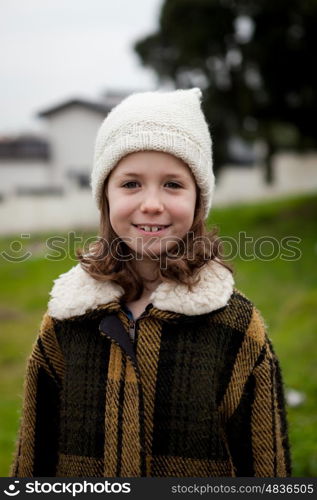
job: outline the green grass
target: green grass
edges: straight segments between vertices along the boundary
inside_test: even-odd
[[[316,268],[317,238],[316,225],[317,195],[251,205],[237,206],[213,210],[209,223],[220,227],[220,235],[225,238],[224,251],[227,259],[231,244],[235,276],[236,286],[252,300],[261,312],[268,327],[268,332],[281,363],[285,387],[295,389],[305,393],[306,398],[303,404],[294,408],[288,408],[288,416],[294,476],[312,477],[317,475],[317,365],[316,361],[317,305],[317,272]],[[10,252],[16,258],[29,249],[33,256],[23,262],[10,262],[0,258],[0,318],[2,323],[0,341],[0,388],[1,392],[0,413],[0,476],[7,476],[15,440],[21,403],[25,362],[36,336],[43,313],[47,307],[48,294],[54,278],[75,264],[73,249],[70,257],[64,254],[62,260],[51,260],[56,253],[46,247],[45,242],[50,235],[33,235],[30,239],[12,238],[0,238],[0,251]],[[295,237],[299,240],[291,244],[296,247],[297,260],[285,260],[291,253],[285,246],[287,237]],[[242,248],[238,249],[239,232],[253,239],[246,246],[246,256]],[[24,245],[21,251],[10,249],[10,243],[15,239]],[[262,255],[259,255],[259,237],[271,237],[271,243],[262,243]],[[76,236],[82,236],[82,241],[95,233],[87,234],[76,232]],[[270,259],[266,258],[272,249],[275,253]]]

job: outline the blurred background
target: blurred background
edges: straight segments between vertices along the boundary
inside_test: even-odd
[[[216,186],[215,203],[207,224],[218,226],[224,241],[225,257],[234,264],[236,284],[260,309],[282,366],[286,395],[294,476],[317,476],[317,385],[316,340],[317,272],[316,268],[317,160],[316,94],[317,0],[122,0],[114,2],[73,0],[29,0],[23,3],[12,0],[2,3],[0,26],[1,77],[0,82],[0,349],[0,476],[7,476],[14,446],[22,400],[25,363],[36,337],[54,279],[76,263],[75,249],[86,245],[98,234],[98,213],[91,198],[89,183],[95,137],[98,127],[111,108],[131,92],[148,90],[199,87],[203,90],[203,106],[212,134]]]

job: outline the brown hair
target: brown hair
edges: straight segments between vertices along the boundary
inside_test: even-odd
[[[96,280],[103,281],[111,280],[120,285],[125,290],[121,300],[127,302],[135,300],[141,297],[143,290],[143,281],[134,268],[130,248],[118,236],[112,228],[109,217],[109,208],[107,196],[103,195],[101,204],[100,223],[100,236],[97,241],[90,245],[88,254],[82,249],[77,249],[77,256],[83,269]],[[178,256],[174,248],[159,257],[161,265],[157,265],[157,273],[152,282],[158,279],[186,285],[191,289],[199,280],[197,273],[202,266],[208,261],[215,260],[232,272],[231,266],[223,262],[220,256],[221,250],[221,244],[218,234],[218,228],[214,227],[209,233],[204,225],[203,211],[200,201],[200,192],[197,186],[197,199],[192,227],[185,237],[180,241],[182,254]]]

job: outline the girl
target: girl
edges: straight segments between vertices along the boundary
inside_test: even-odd
[[[27,369],[24,404],[18,446],[12,470],[12,476],[104,476],[109,477],[172,476],[181,477],[236,476],[290,476],[290,460],[283,390],[280,368],[260,315],[251,302],[233,287],[232,271],[220,260],[218,241],[214,234],[207,233],[203,224],[211,206],[214,183],[209,130],[200,106],[201,91],[196,88],[163,93],[149,92],[131,95],[110,112],[98,132],[91,183],[94,197],[101,212],[101,237],[87,254],[79,253],[80,263],[55,280],[50,299]]]

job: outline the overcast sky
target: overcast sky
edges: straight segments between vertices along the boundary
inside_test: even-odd
[[[142,68],[132,48],[134,41],[154,31],[158,24],[158,17],[163,0],[0,0],[1,11],[0,22],[0,55],[1,67],[0,90],[0,135],[41,129],[41,120],[34,118],[37,112],[69,98],[82,97],[97,99],[107,89],[139,90],[155,88],[157,83],[153,72]]]

